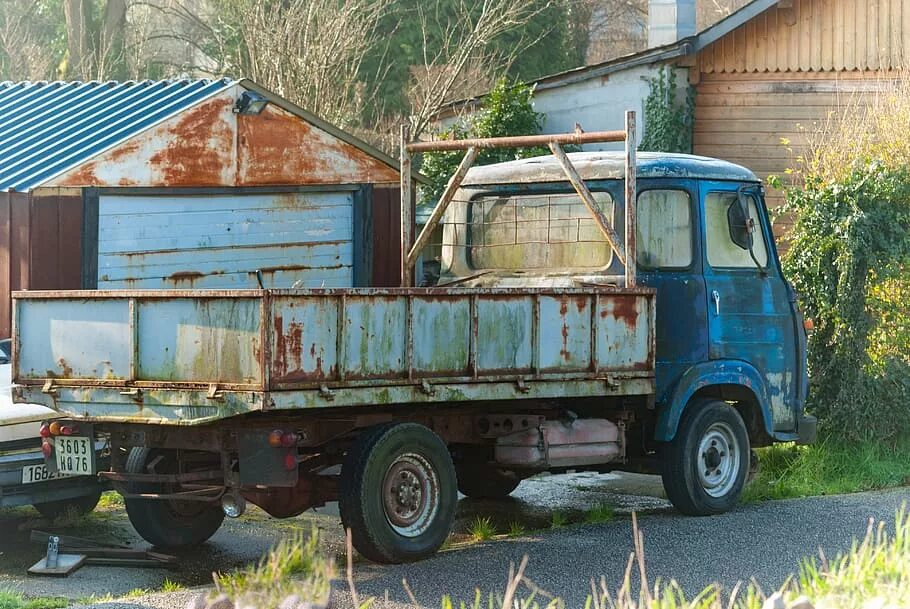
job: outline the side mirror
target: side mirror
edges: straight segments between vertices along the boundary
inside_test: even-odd
[[[730,206],[727,211],[728,224],[731,239],[736,245],[742,249],[751,251],[753,247],[753,234],[755,230],[755,220],[749,215],[749,200],[747,195],[742,191],[737,192],[737,199]]]

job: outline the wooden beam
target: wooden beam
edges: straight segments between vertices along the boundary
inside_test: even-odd
[[[590,191],[567,156],[558,143],[550,142],[549,147],[584,204],[592,215],[598,227],[622,263],[625,264],[626,254],[618,235],[614,230],[594,199]]]
[[[400,287],[411,287],[411,276],[410,267],[407,262],[407,256],[410,246],[412,224],[411,163],[411,157],[407,147],[410,136],[410,127],[406,124],[401,126],[400,135],[400,266]]]
[[[420,253],[430,240],[433,231],[444,215],[466,175],[476,159],[478,151],[472,146],[467,151],[456,171],[448,182],[427,223],[424,227],[407,255],[407,265],[409,269],[414,265]]]

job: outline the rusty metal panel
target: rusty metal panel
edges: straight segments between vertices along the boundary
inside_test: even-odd
[[[272,321],[269,339],[271,343],[271,378],[273,383],[294,383],[318,381],[336,377],[338,357],[339,299],[329,298],[313,298],[275,297],[272,301]]]
[[[534,298],[505,296],[489,296],[477,301],[477,363],[478,373],[500,373],[507,370],[517,373],[529,373],[533,364],[534,314]]]
[[[114,381],[128,379],[132,357],[129,300],[100,298],[88,300],[41,300],[29,301],[26,306],[20,306],[17,319],[18,347],[17,357],[19,380],[40,379],[96,379]]]
[[[591,298],[586,295],[562,295],[558,296],[541,296],[539,305],[538,342],[540,369],[548,371],[588,370],[591,358]]]
[[[469,358],[472,338],[471,296],[453,295],[442,297],[426,297],[416,296],[411,300],[409,321],[412,347],[411,367],[416,375],[422,377],[445,376],[462,376],[468,373]]]
[[[341,340],[344,356],[345,377],[350,380],[399,378],[407,375],[408,335],[406,330],[408,315],[408,302],[406,298],[392,295],[357,295],[345,296],[346,302],[344,313],[344,332]]]
[[[651,318],[654,306],[654,300],[638,299],[599,299],[595,319],[598,326],[595,348],[597,355],[597,365],[599,369],[620,370],[647,370],[653,359],[653,338],[655,330]]]
[[[98,287],[102,289],[130,288],[147,289],[189,288],[249,288],[258,286],[256,271],[261,270],[265,287],[345,287],[353,285],[353,194],[347,191],[327,192],[191,196],[101,195],[99,205],[98,254]]]
[[[138,380],[201,383],[254,384],[260,383],[263,376],[260,359],[261,340],[259,300],[254,298],[183,298],[179,299],[138,299],[136,340]]]

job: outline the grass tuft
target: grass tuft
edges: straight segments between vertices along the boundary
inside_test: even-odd
[[[526,536],[527,530],[525,526],[519,521],[510,521],[507,536],[513,538]]]
[[[478,542],[488,540],[492,538],[496,535],[496,529],[491,518],[489,517],[476,517],[470,524],[469,531],[473,539]]]
[[[184,587],[181,583],[172,581],[166,577],[161,587],[161,591],[167,593],[172,592],[176,592],[184,589]]]
[[[743,501],[749,501],[851,493],[905,485],[910,483],[910,443],[891,447],[880,443],[844,444],[825,441],[811,446],[798,446],[791,444],[783,444],[757,450],[760,466],[757,476],[744,490]]]
[[[615,519],[615,510],[613,506],[603,503],[599,503],[588,510],[585,515],[585,522],[591,524],[611,522]]]
[[[562,512],[558,511],[554,511],[551,515],[551,521],[550,526],[554,529],[560,528],[564,526],[568,523],[568,519],[566,515]]]
[[[234,602],[235,606],[278,607],[285,598],[295,596],[306,603],[322,602],[330,588],[330,582],[335,574],[335,562],[323,555],[319,548],[320,540],[319,530],[314,525],[308,537],[298,532],[292,537],[284,540],[268,552],[257,565],[226,574],[216,574],[214,578],[216,594],[224,594]]]
[[[27,599],[20,593],[8,590],[0,590],[0,609],[62,609],[68,606],[70,602],[66,599],[45,597]]]

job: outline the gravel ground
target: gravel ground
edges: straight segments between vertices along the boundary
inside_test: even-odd
[[[778,587],[797,567],[801,558],[824,552],[828,557],[848,548],[853,538],[864,535],[869,517],[890,522],[901,504],[910,500],[910,489],[762,503],[743,506],[730,513],[709,518],[689,518],[676,515],[659,496],[659,483],[650,478],[581,475],[546,478],[523,484],[517,499],[500,502],[460,501],[459,522],[462,529],[477,514],[491,515],[499,523],[518,519],[530,525],[548,520],[554,508],[569,511],[601,501],[646,513],[639,519],[644,538],[649,578],[676,579],[690,595],[717,581],[729,591],[737,581],[755,579],[766,591]],[[393,607],[409,604],[400,581],[406,577],[421,606],[438,607],[441,596],[448,593],[455,599],[472,600],[476,586],[485,592],[503,589],[510,563],[518,563],[525,554],[530,560],[527,575],[542,588],[565,599],[569,608],[582,608],[592,577],[604,576],[611,586],[618,587],[632,547],[630,520],[619,511],[616,521],[602,524],[570,526],[517,539],[505,539],[450,549],[420,563],[386,567],[358,561],[355,568],[359,594],[383,598],[387,590]],[[64,594],[75,599],[111,592],[115,597],[135,588],[159,589],[165,577],[191,585],[206,582],[215,563],[225,570],[253,560],[290,529],[312,521],[324,529],[327,548],[336,553],[342,549],[337,517],[330,512],[287,521],[263,521],[259,515],[228,523],[209,544],[182,558],[179,572],[87,567],[65,580],[26,580],[0,568],[0,587],[16,587],[30,594]],[[190,589],[175,593],[139,595],[132,598],[78,605],[101,609],[183,609],[195,591]],[[350,607],[350,600],[341,584],[333,599],[333,607]],[[8,554],[0,555],[0,564],[6,565]],[[38,559],[32,550],[27,564]],[[6,526],[0,513],[0,526]]]

